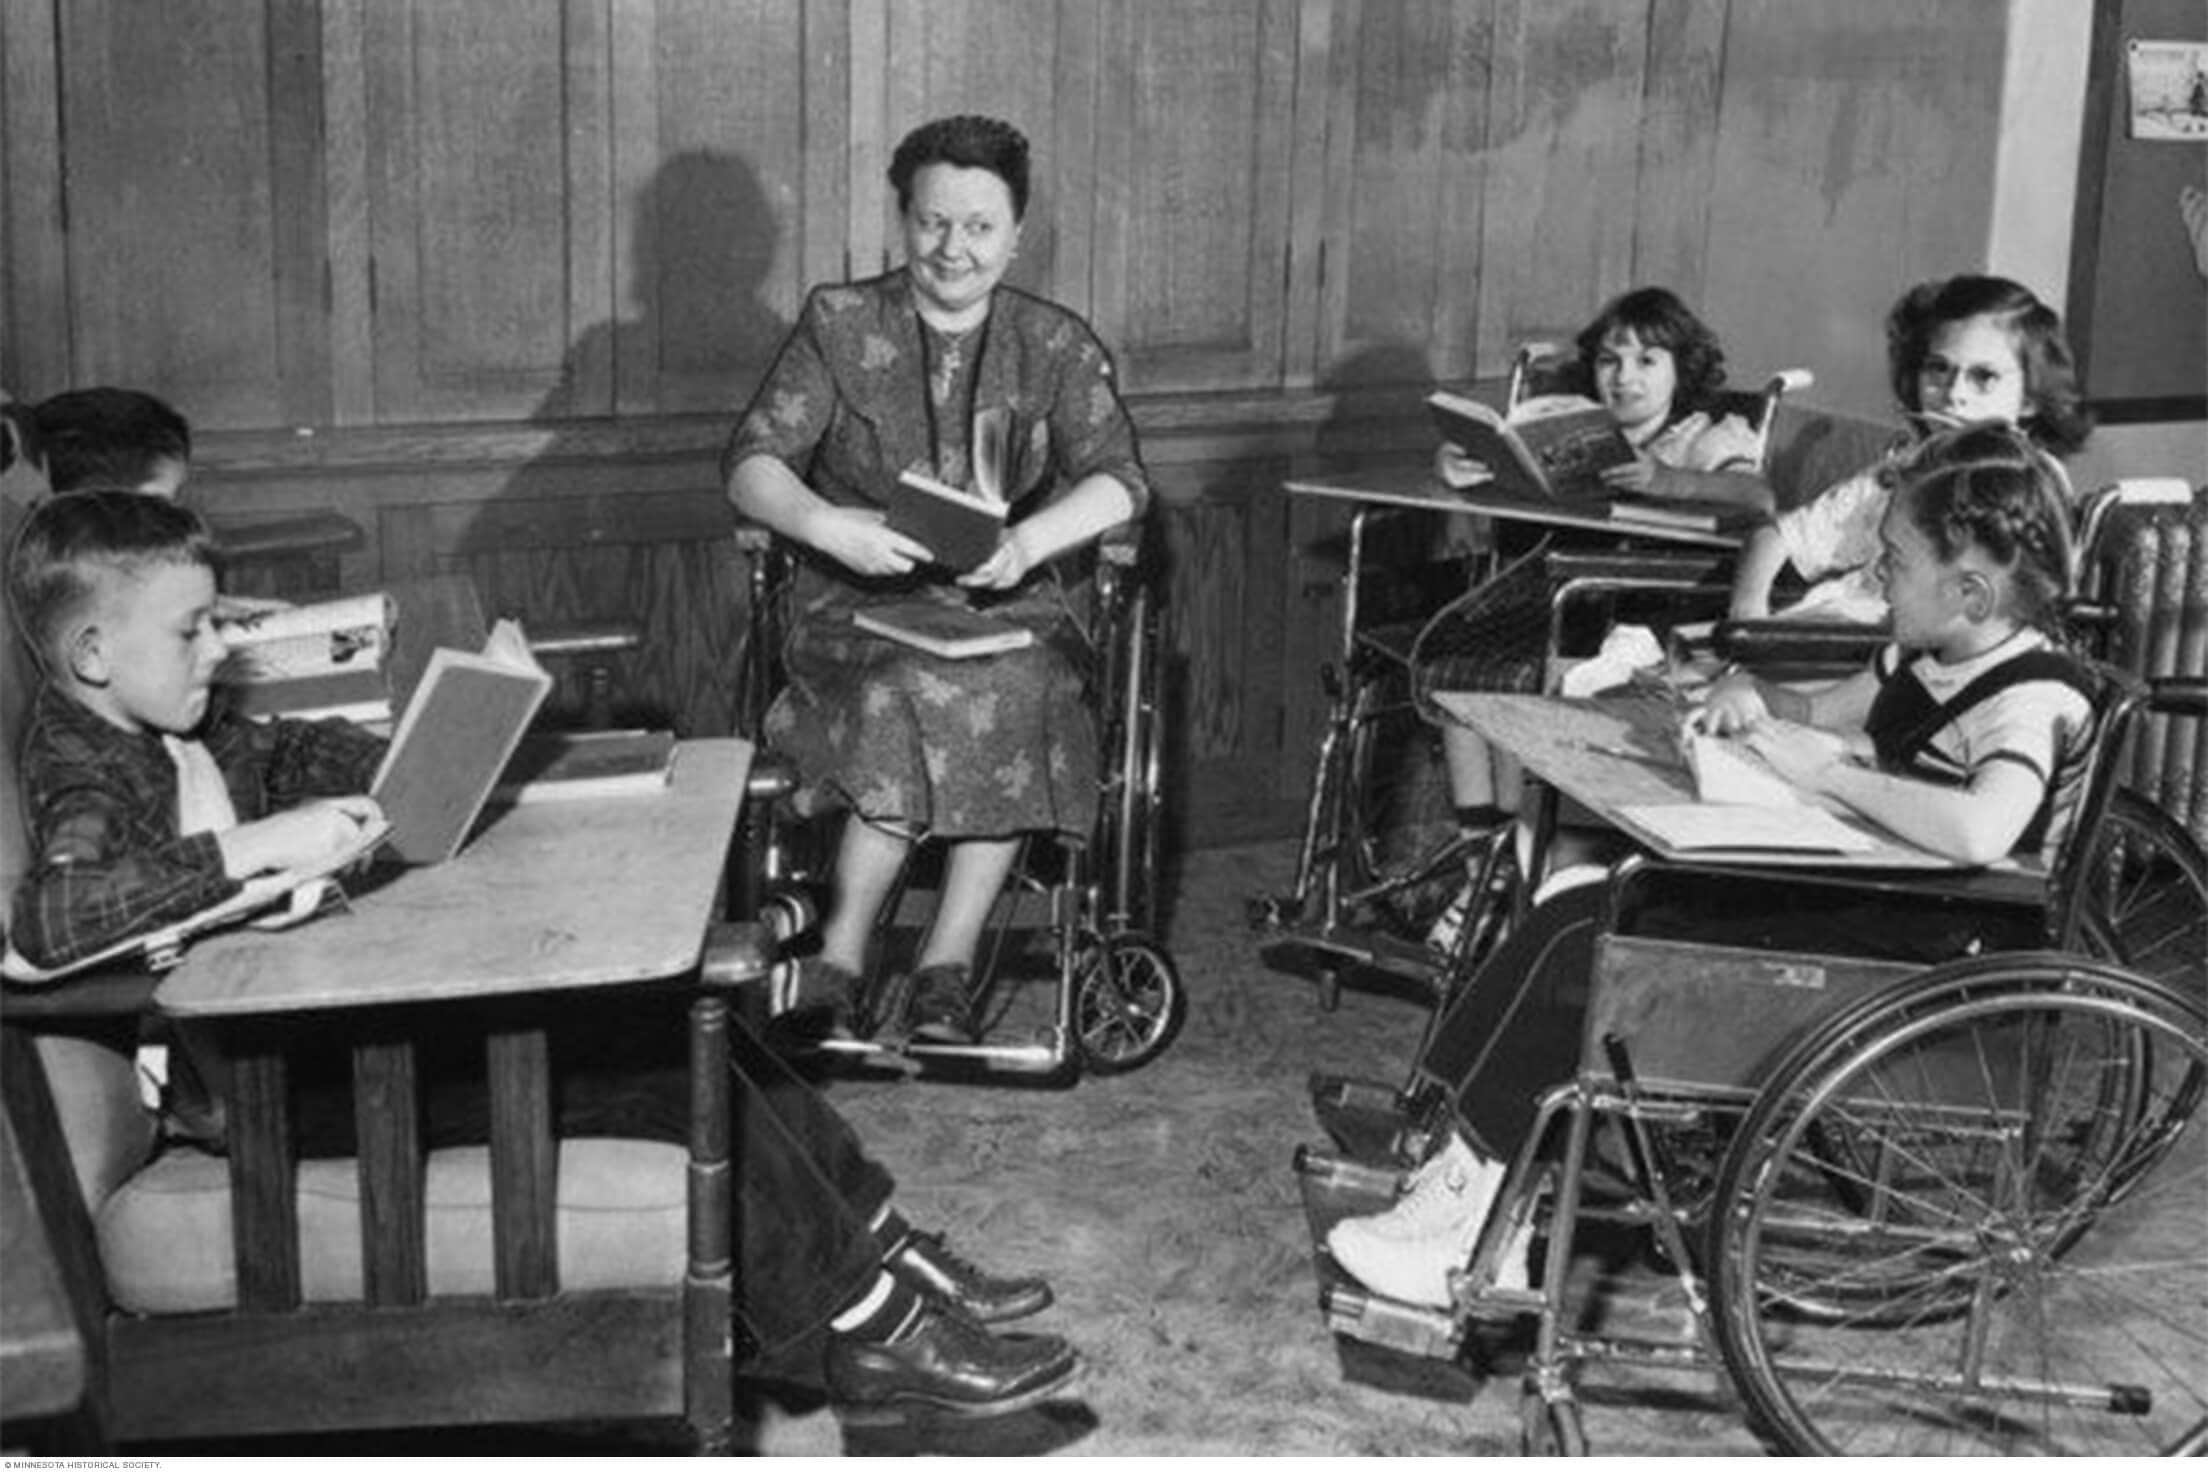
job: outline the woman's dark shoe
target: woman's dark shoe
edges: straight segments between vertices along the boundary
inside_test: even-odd
[[[859,976],[839,964],[817,955],[799,960],[792,978],[776,987],[771,1027],[784,1039],[817,1042],[825,1038],[866,1036],[871,1022],[865,1015],[865,985]]]
[[[948,1248],[941,1234],[913,1232],[887,1257],[886,1266],[899,1278],[950,1303],[984,1325],[1019,1319],[1042,1311],[1054,1301],[1049,1283],[1037,1276],[1009,1278],[996,1277]]]
[[[914,1041],[966,1045],[976,1042],[968,967],[953,962],[920,967],[911,977],[907,1017],[910,1036]]]
[[[838,1418],[850,1425],[877,1425],[904,1421],[917,1411],[963,1418],[995,1417],[1024,1409],[1056,1393],[1073,1379],[1080,1363],[1074,1350],[1060,1337],[1048,1335],[996,1335],[942,1303],[930,1301],[916,1330],[893,1343],[867,1342],[840,1335],[831,1336],[825,1356],[826,1386]]]

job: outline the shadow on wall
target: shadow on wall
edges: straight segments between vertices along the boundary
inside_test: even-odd
[[[627,253],[624,314],[586,329],[566,354],[560,384],[540,402],[531,418],[550,430],[544,447],[447,539],[450,566],[473,577],[488,616],[518,616],[531,630],[599,625],[632,630],[640,640],[634,650],[596,658],[616,724],[671,725],[684,736],[726,734],[734,725],[732,671],[744,617],[713,456],[783,342],[789,323],[765,298],[783,226],[754,169],[737,155],[700,150],[669,158],[637,196]],[[608,421],[710,414],[718,423],[684,432],[674,460],[616,458],[632,439]],[[585,710],[591,660],[564,674],[554,719],[575,719]],[[699,437],[714,441],[701,459]]]

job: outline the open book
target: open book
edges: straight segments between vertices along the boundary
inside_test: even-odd
[[[1442,436],[1488,469],[1498,490],[1552,501],[1602,499],[1612,494],[1600,478],[1604,469],[1633,461],[1635,453],[1607,408],[1580,395],[1550,395],[1524,401],[1509,416],[1476,399],[1438,389],[1427,397],[1428,412]]]
[[[958,603],[922,595],[894,601],[872,604],[852,612],[854,625],[871,633],[947,659],[973,658],[1023,648],[1034,642],[1031,630]]]
[[[1744,533],[1765,519],[1765,514],[1755,508],[1737,503],[1616,493],[1607,508],[1610,519],[1623,524],[1663,527],[1710,532]]]
[[[502,619],[494,625],[481,653],[436,648],[400,720],[371,788],[393,830],[388,852],[406,864],[438,864],[456,855],[551,687],[551,677],[534,659],[519,625]]]
[[[1675,848],[1851,853],[1867,851],[1877,846],[1871,836],[1842,818],[1819,798],[1796,787],[1740,741],[1689,730],[1680,736],[1682,751],[1699,800],[1692,803],[1639,805],[1621,809],[1622,814]]]
[[[380,592],[260,612],[222,625],[231,652],[216,677],[231,690],[232,707],[247,716],[285,716],[308,719],[336,715],[362,721],[389,721],[391,714],[389,663],[395,614],[391,598]]]

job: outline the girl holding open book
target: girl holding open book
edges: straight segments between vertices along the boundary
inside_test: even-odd
[[[1142,511],[1149,489],[1106,351],[1077,315],[1002,283],[1018,249],[1029,193],[1028,142],[1006,122],[964,115],[923,124],[900,142],[890,166],[907,262],[872,280],[816,288],[734,433],[722,464],[734,505],[799,547],[786,665],[790,678],[762,733],[798,765],[800,812],[848,808],[820,956],[808,962],[800,996],[853,1032],[890,1022],[937,1041],[973,1040],[972,968],[984,922],[1009,873],[1019,833],[1036,830],[1090,831],[1095,817],[1099,760],[1079,669],[1084,653],[1053,563]],[[924,834],[949,840],[951,849],[936,913],[916,959],[904,1019],[875,1019],[863,980],[874,922],[913,841]],[[1009,525],[990,556],[954,580],[886,516],[907,471],[960,487],[994,488],[1010,505]],[[854,628],[852,613],[919,592],[970,601],[1036,636],[1030,647],[981,659],[943,660]],[[1001,466],[984,448],[1002,443]]]

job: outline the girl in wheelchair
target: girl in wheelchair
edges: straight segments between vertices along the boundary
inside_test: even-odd
[[[1716,683],[1691,719],[1712,734],[1736,734],[1799,787],[1829,797],[1920,846],[1971,866],[2054,849],[2091,736],[2091,673],[2056,647],[2056,623],[2073,575],[2067,506],[2049,462],[2017,430],[1990,424],[1933,436],[1893,468],[1894,492],[1880,530],[1879,576],[1893,615],[1894,640],[1864,672],[1809,694],[1736,673]],[[1437,1308],[1451,1303],[1448,1275],[1470,1256],[1545,1090],[1569,1076],[1578,1055],[1595,937],[1602,918],[1602,885],[1562,886],[1560,875],[1529,918],[1481,965],[1437,1024],[1418,1072],[1454,1102],[1456,1121],[1389,1211],[1339,1221],[1326,1238],[1335,1263],[1379,1294]],[[1633,932],[1773,948],[1866,953],[1923,962],[2034,943],[2021,915],[1882,898],[1874,915],[1860,901],[1820,900],[1802,886],[1727,885],[1653,885],[1630,922]],[[1513,1240],[1503,1251],[1494,1286],[1522,1287],[1526,1244]]]

